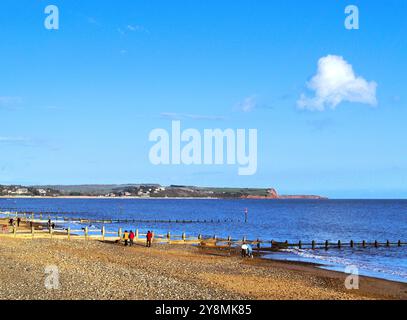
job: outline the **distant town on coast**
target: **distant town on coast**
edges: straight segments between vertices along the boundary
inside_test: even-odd
[[[93,197],[116,198],[221,198],[240,199],[238,198],[255,199],[326,199],[325,197],[317,195],[281,195],[273,188],[226,188],[204,187],[175,185],[167,186],[162,186],[158,184],[110,184],[102,185],[91,184],[87,185],[55,185],[33,186],[11,185],[0,185],[0,197],[67,197]]]

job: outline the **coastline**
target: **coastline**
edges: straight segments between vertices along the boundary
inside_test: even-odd
[[[0,196],[0,199],[11,199],[9,200],[18,199],[103,199],[136,200],[184,200],[182,199],[191,200],[195,199],[198,200],[216,200],[223,199],[225,198],[213,197],[137,197],[133,196],[119,197],[94,196],[58,196],[54,197],[48,196],[18,196],[14,197]],[[236,200],[241,199],[239,198],[235,198]]]
[[[314,197],[285,197],[283,196],[278,198],[256,197],[240,197],[232,198],[224,197],[226,198],[218,197],[148,197],[126,196],[119,197],[96,196],[34,196],[12,196],[14,197],[6,196],[0,196],[0,199],[7,199],[11,200],[16,199],[108,199],[131,200],[266,200],[270,201],[287,200],[316,200],[320,201],[329,200],[328,198],[318,197],[312,198]]]

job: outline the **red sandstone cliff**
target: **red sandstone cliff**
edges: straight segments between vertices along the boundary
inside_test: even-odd
[[[328,199],[325,197],[314,195],[279,195],[275,189],[273,188],[272,188],[267,191],[269,193],[265,196],[260,196],[252,195],[242,196],[242,198],[251,199],[318,199],[316,200],[323,199]]]

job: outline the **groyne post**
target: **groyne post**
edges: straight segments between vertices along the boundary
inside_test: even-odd
[[[32,238],[34,238],[35,228],[34,230],[34,226],[32,223],[31,228],[31,232]]]
[[[328,250],[329,244],[328,240],[326,240],[325,243],[325,250]]]
[[[315,249],[315,240],[312,240],[312,249]]]
[[[71,233],[71,229],[69,226],[67,229],[67,237],[69,241],[70,239]]]
[[[228,237],[228,246],[231,247],[232,245],[232,239],[230,235]]]
[[[186,240],[186,236],[185,232],[183,233],[182,234],[182,240],[185,241]]]
[[[140,230],[136,229],[135,236],[136,242],[139,238],[139,231]]]
[[[104,242],[105,238],[105,227],[103,224],[102,229],[102,239]]]
[[[86,226],[84,231],[85,235],[85,240],[88,240],[88,226]]]

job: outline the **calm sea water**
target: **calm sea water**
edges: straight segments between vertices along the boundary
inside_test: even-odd
[[[229,200],[125,199],[0,199],[0,208],[23,211],[46,212],[67,212],[74,218],[116,219],[207,220],[214,220],[214,223],[194,223],[190,224],[160,223],[130,225],[120,224],[123,229],[139,229],[141,233],[151,229],[159,234],[168,232],[179,235],[184,232],[195,236],[199,234],[223,237],[231,236],[236,239],[241,238],[284,241],[297,242],[301,240],[306,243],[315,240],[320,243],[328,240],[332,242],[353,240],[358,243],[364,240],[371,242],[375,240],[397,242],[399,239],[407,243],[407,200],[241,200]],[[399,281],[407,282],[407,246],[386,248],[349,248],[324,250],[296,249],[270,254],[270,258],[306,261],[324,264],[326,268],[343,271],[346,265],[356,265],[362,274]],[[248,208],[248,222],[244,224],[244,210]],[[117,231],[119,225],[109,225],[110,231]]]

